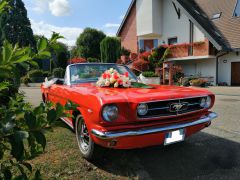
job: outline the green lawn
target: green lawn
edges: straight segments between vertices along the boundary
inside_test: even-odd
[[[46,148],[45,153],[30,162],[37,168],[40,168],[44,179],[138,179],[137,175],[134,173],[139,169],[137,161],[134,157],[133,151],[128,151],[106,150],[103,157],[94,163],[95,164],[90,163],[81,157],[78,148],[74,133],[70,129],[66,128],[59,127],[54,129],[54,132],[49,132],[46,134],[48,143]]]

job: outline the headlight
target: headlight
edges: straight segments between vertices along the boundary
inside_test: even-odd
[[[208,97],[201,98],[200,106],[203,108],[208,108],[212,105],[211,104],[212,101],[210,96],[206,96]]]
[[[108,122],[111,122],[117,119],[118,117],[118,107],[115,105],[108,105],[104,107],[102,111],[102,115],[104,120]]]
[[[147,104],[139,104],[137,108],[137,111],[138,115],[142,116],[146,115],[148,111],[148,107]]]

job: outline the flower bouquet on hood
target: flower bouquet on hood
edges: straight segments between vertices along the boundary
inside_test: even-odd
[[[130,81],[128,72],[126,72],[123,74],[119,74],[118,71],[112,68],[110,69],[105,71],[101,76],[97,82],[97,86],[102,87],[106,87],[123,88],[127,88],[131,87],[131,81]]]

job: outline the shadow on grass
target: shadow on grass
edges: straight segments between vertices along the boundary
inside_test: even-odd
[[[240,144],[205,133],[201,132],[189,138],[185,142],[164,147],[160,146],[148,148],[131,150],[106,150],[103,158],[95,164],[98,168],[115,175],[135,177],[137,176],[141,178],[166,179],[182,179],[195,178],[201,176],[208,175],[211,177],[221,177],[220,174],[225,170],[229,170],[225,176],[228,177],[235,177],[231,170],[235,169],[240,170]]]

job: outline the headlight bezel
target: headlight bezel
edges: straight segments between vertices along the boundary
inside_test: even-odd
[[[137,109],[137,113],[139,116],[143,116],[147,114],[148,112],[148,105],[145,103],[140,103],[139,105],[138,103]],[[139,111],[140,106],[145,106],[145,110],[146,108],[145,112],[141,113]]]
[[[205,96],[207,97],[202,97],[200,101],[200,107],[201,107],[205,109],[206,109],[210,108],[212,104],[212,100],[211,96]]]
[[[119,116],[119,109],[117,105],[115,104],[109,104],[105,105],[102,109],[101,114],[102,118],[105,122],[109,122],[109,123],[113,122],[117,120]],[[115,111],[115,115],[114,116],[113,114],[111,118],[110,111]]]

